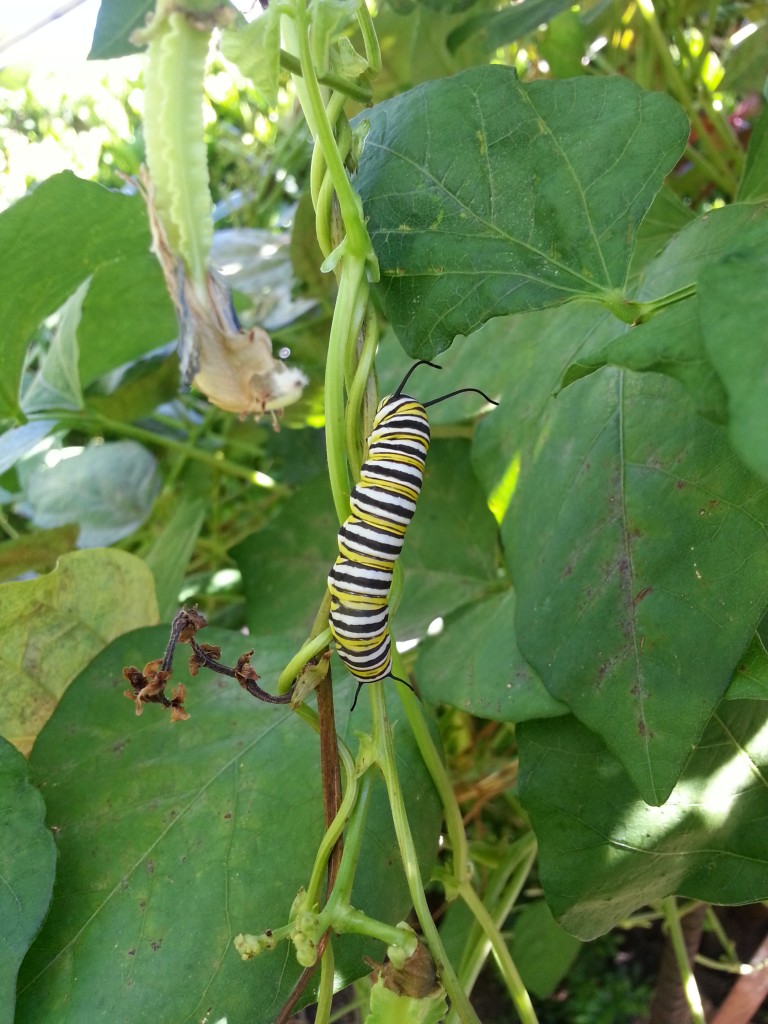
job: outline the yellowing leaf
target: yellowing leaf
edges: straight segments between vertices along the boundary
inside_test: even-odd
[[[27,751],[71,680],[113,639],[136,628],[157,623],[158,615],[153,575],[141,560],[124,552],[104,548],[70,553],[61,557],[52,573],[30,580],[3,584],[0,588],[1,607],[0,626],[4,639],[0,653],[0,666],[5,692],[0,719],[0,732],[23,751]]]

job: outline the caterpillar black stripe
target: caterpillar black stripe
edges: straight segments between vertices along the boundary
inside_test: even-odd
[[[477,388],[464,388],[423,404],[402,391],[414,370],[421,365],[438,366],[423,359],[413,365],[394,394],[386,397],[379,404],[368,441],[368,456],[350,499],[351,513],[338,533],[339,555],[328,577],[331,602],[329,622],[340,658],[358,682],[353,709],[362,686],[390,676],[410,686],[408,682],[392,675],[391,639],[388,626],[389,598],[394,564],[401,551],[407,527],[413,516],[421,488],[426,457],[430,441],[430,429],[426,408],[466,391],[478,393],[490,403],[497,404]]]

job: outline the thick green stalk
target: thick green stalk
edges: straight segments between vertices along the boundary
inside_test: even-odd
[[[328,1024],[331,1014],[334,989],[334,958],[332,942],[328,941],[323,952],[321,961],[320,982],[314,1019],[315,1024]]]

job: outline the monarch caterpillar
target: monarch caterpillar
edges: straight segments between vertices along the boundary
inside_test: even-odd
[[[381,401],[377,409],[368,443],[368,456],[361,470],[360,478],[350,496],[351,513],[338,532],[339,555],[327,579],[331,598],[329,624],[341,661],[358,681],[353,710],[362,686],[390,676],[410,687],[410,683],[392,675],[391,637],[388,629],[389,597],[394,565],[401,551],[407,527],[414,515],[431,435],[426,408],[462,393],[473,392],[482,395],[490,404],[497,404],[477,388],[463,388],[423,404],[402,392],[413,371],[422,364],[441,369],[425,359],[412,366],[395,392]]]

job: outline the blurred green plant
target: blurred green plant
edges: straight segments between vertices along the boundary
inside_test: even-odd
[[[151,245],[144,207],[122,175],[136,176],[143,156],[141,72],[115,90],[48,100],[27,74],[4,69],[0,153],[6,164],[1,206],[0,530],[7,689],[2,735],[32,751],[29,772],[9,755],[3,793],[39,786],[59,848],[59,865],[41,868],[0,981],[0,1021],[13,1019],[15,972],[54,888],[49,918],[21,964],[16,1021],[139,1018],[274,1020],[302,971],[282,950],[241,965],[232,948],[234,934],[266,928],[292,939],[304,960],[328,923],[348,933],[324,946],[320,979],[304,992],[327,1020],[331,989],[367,972],[363,956],[384,957],[372,934],[409,946],[398,926],[412,903],[453,1005],[448,1020],[475,1020],[467,999],[491,950],[521,1020],[620,1020],[646,1011],[649,983],[603,967],[616,954],[618,930],[649,900],[677,942],[684,912],[671,897],[737,904],[765,899],[765,849],[752,824],[765,816],[766,727],[766,413],[764,282],[768,188],[765,15],[747,4],[686,2],[569,5],[553,0],[382,3],[373,20],[358,2],[284,2],[250,23],[235,17],[207,71],[204,128],[217,231],[212,248],[243,324],[262,326],[311,380],[304,397],[273,427],[233,417],[178,389],[177,324]],[[149,667],[181,598],[203,606],[228,665],[254,646],[253,664],[272,693],[324,638],[322,604],[338,526],[362,457],[377,387],[389,394],[412,357],[439,358],[442,374],[417,379],[420,399],[473,384],[499,398],[499,409],[477,422],[477,402],[465,397],[436,407],[424,492],[406,544],[392,627],[425,703],[397,702],[393,685],[371,687],[372,710],[336,721],[348,802],[325,839],[317,747],[298,716],[260,706],[224,676],[188,684],[190,722],[168,731],[157,707],[136,718],[120,695],[122,664]],[[134,53],[146,2],[103,0],[92,57]],[[320,885],[334,837],[346,823],[349,851],[336,895],[325,905]],[[39,805],[29,798],[7,824],[24,815],[30,843],[40,843]],[[333,660],[337,704],[351,701],[352,682]],[[60,173],[42,179],[37,146],[56,152]],[[308,884],[316,906],[298,906],[285,926],[298,886]],[[423,896],[431,876],[431,906],[442,903],[438,933]],[[536,878],[557,921],[530,889],[537,843]],[[368,729],[354,768],[344,752]],[[377,760],[388,791],[366,770]],[[198,0],[193,23],[213,6]]]

